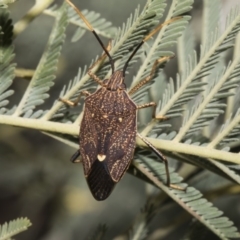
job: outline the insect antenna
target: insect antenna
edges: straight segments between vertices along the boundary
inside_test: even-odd
[[[130,56],[126,62],[123,68],[123,76],[125,76],[125,73],[129,63],[140,47],[150,38],[161,29],[164,27],[164,26],[176,21],[177,20],[182,18],[180,15],[179,17],[175,17],[159,25],[154,29],[139,43]]]
[[[65,0],[77,13],[84,22],[88,28],[94,35],[101,46],[105,52],[109,59],[112,71],[113,74],[114,72],[114,61],[110,54],[109,55],[109,51],[106,48],[96,32],[95,31],[92,26],[85,17],[79,9],[69,0]]]

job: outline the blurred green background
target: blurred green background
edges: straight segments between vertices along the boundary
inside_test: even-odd
[[[5,126],[0,126],[0,224],[18,217],[28,217],[34,225],[27,231],[15,237],[16,239],[33,240],[48,240],[85,239],[95,230],[99,223],[106,223],[109,228],[105,239],[111,239],[126,232],[145,203],[149,189],[144,182],[128,174],[127,173],[108,199],[102,202],[95,201],[87,187],[81,164],[72,164],[69,160],[75,150],[39,132],[32,130],[28,130]],[[79,41],[72,43],[71,38],[76,28],[70,25],[66,31],[67,35],[60,60],[58,74],[54,86],[51,90],[51,96],[46,102],[45,107],[52,105],[52,101],[56,98],[64,85],[77,74],[78,68],[90,63],[93,58],[102,51],[95,38],[88,32]],[[19,68],[35,69],[47,42],[54,20],[51,16],[41,15],[30,24],[28,28],[17,37],[14,41],[16,56],[15,60]],[[139,4],[143,8],[145,0],[100,0],[96,1],[92,0],[75,0],[74,3],[82,9],[88,9],[101,13],[101,16],[112,22],[113,26],[120,27]],[[31,0],[20,0],[10,6],[11,17],[15,23],[33,6],[35,1]],[[200,42],[201,16],[202,0],[197,0],[194,5],[194,9],[191,13],[197,41]],[[16,93],[11,97],[12,105],[17,104],[28,84],[27,80],[16,78],[13,85]],[[223,18],[225,18],[224,12],[237,1],[229,0],[224,2]],[[158,219],[159,227],[167,221],[171,221],[171,214],[166,219],[166,214],[162,213],[164,217]],[[166,67],[173,72],[177,71],[175,63]],[[179,239],[176,235],[171,235],[163,239]],[[54,1],[59,5],[63,1]],[[136,69],[130,71],[135,74]],[[103,40],[107,43],[107,39]]]

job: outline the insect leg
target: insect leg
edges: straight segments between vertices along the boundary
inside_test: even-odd
[[[159,151],[149,142],[146,140],[148,139],[146,139],[138,133],[137,132],[138,137],[149,147],[153,150],[158,157],[162,160],[163,163],[164,161],[166,173],[167,178],[167,182],[166,185],[169,186],[170,186],[170,176],[168,166],[168,162],[165,156]]]
[[[140,82],[131,89],[128,92],[129,95],[131,95],[141,88],[143,86],[149,82],[153,78],[158,66],[160,66],[158,65],[167,61],[171,58],[175,56],[165,56],[160,58],[155,61],[151,70],[150,75],[141,80],[140,81]]]
[[[156,103],[154,102],[149,102],[151,103],[146,103],[142,105],[137,106],[137,109],[141,109],[149,107],[153,107],[152,118],[160,120],[167,120],[168,118],[169,117],[161,116],[156,116]]]
[[[77,158],[80,156],[80,152],[78,149],[73,155],[70,160],[71,162],[75,163],[82,162]]]
[[[90,95],[92,95],[87,91],[84,91],[80,92],[80,93],[78,97],[75,101],[66,100],[66,99],[59,98],[60,101],[68,105],[74,107],[78,105],[76,104],[78,104],[80,100],[82,95],[84,95],[86,97]]]
[[[176,185],[170,183],[170,175],[168,165],[168,161],[166,157],[157,149],[145,138],[138,133],[137,134],[137,135],[148,147],[152,149],[155,154],[160,158],[165,165],[166,177],[167,181],[166,179],[166,185],[170,187],[171,188],[179,190],[184,190],[184,189]]]

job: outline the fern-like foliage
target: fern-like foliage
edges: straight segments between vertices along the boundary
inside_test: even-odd
[[[221,11],[220,1],[218,0],[212,0],[214,1],[208,0],[204,0],[204,4],[203,15],[204,13],[202,28],[202,44],[205,45],[209,38],[209,37],[215,29],[219,28],[220,11]]]
[[[7,240],[16,235],[24,231],[25,231],[32,225],[28,218],[19,218],[18,219],[11,221],[8,223],[4,223],[4,224],[0,226],[0,240]]]
[[[155,184],[168,194],[173,200],[177,202],[186,210],[209,229],[222,239],[226,240],[232,238],[239,238],[240,234],[238,233],[237,228],[233,226],[233,222],[228,219],[227,217],[223,217],[223,212],[213,206],[213,204],[202,197],[202,193],[197,190],[193,187],[188,187],[188,185],[181,182],[182,178],[177,175],[173,170],[170,170],[171,182],[185,189],[184,191],[172,189],[172,190],[168,188],[163,184],[166,180],[166,175],[165,168],[164,164],[157,162],[159,161],[154,160],[154,156],[147,154],[147,156],[144,154],[139,154],[133,164],[145,175]]]
[[[58,15],[56,16],[56,20],[55,25],[49,39],[49,41],[45,51],[40,61],[32,79],[21,101],[15,111],[13,116],[18,116],[22,115],[27,118],[31,116],[35,107],[44,103],[44,100],[50,96],[47,93],[54,83],[53,82],[57,68],[58,58],[60,55],[60,53],[65,36],[65,31],[68,21],[66,4],[62,4],[64,5],[58,10]],[[39,117],[39,114],[36,116]]]
[[[181,128],[174,140],[179,142],[183,138],[188,139],[192,145],[190,137],[194,137],[194,134],[204,129],[204,127],[209,125],[209,121],[217,117],[225,111],[226,105],[223,100],[234,94],[234,90],[239,86],[239,80],[238,76],[239,68],[239,59],[237,55],[234,55],[233,60],[225,68],[222,61],[222,55],[219,55],[219,61],[215,65],[213,70],[210,75],[200,83],[207,83],[206,89],[203,93],[203,95],[195,99],[195,103],[187,115],[186,115]],[[204,167],[219,174],[222,174],[236,182],[239,183],[240,179],[238,174],[232,170],[226,165],[211,160],[207,161],[201,158],[194,158],[188,157],[187,161]],[[220,48],[224,50],[233,46],[232,43],[226,45],[226,42],[233,39],[237,34],[239,30],[239,20],[236,12],[240,10],[238,8],[229,13],[227,21],[226,32],[225,31],[226,38],[223,42],[224,47]],[[224,126],[220,132],[208,145],[210,147],[214,147],[221,142],[221,149],[228,145],[220,141],[227,133],[222,132]],[[235,20],[235,24],[232,24],[233,31],[227,34],[227,29]],[[234,51],[238,51],[239,47],[237,43],[234,47]],[[217,27],[215,23],[213,30],[216,32]],[[238,126],[236,122],[234,122],[234,129]],[[232,135],[228,134],[232,136],[236,136],[233,129]],[[228,125],[228,120],[224,125]],[[201,144],[206,145],[206,141]],[[212,45],[209,41],[209,47]],[[215,4],[219,4],[216,0]],[[209,40],[206,40],[206,45]],[[232,132],[229,128],[228,131]],[[209,17],[209,14],[205,15]],[[216,34],[217,39],[218,34]]]
[[[239,134],[240,124],[237,124],[240,122],[239,118],[240,112],[240,108],[232,118],[227,120],[228,121],[224,124],[220,130],[219,135],[214,139],[214,142],[218,142],[218,144],[223,145],[227,145],[230,143],[234,143],[235,141],[239,141]],[[217,138],[218,136],[218,139],[215,139]]]
[[[166,6],[165,1],[161,0],[162,1],[153,0],[155,1],[148,1],[148,2],[142,12],[140,13],[139,7],[136,9],[134,14],[130,16],[126,23],[127,24],[123,24],[122,29],[119,30],[112,44],[112,48],[110,52],[114,59],[119,59],[115,65],[115,68],[118,69],[123,66],[129,56],[129,50],[131,49],[143,38],[143,34],[149,32],[149,28],[150,29],[158,23],[158,19],[163,15],[164,10]],[[62,97],[67,99],[74,100],[79,93],[87,87],[92,87],[90,86],[94,84],[95,88],[97,87],[93,81],[87,82],[89,79],[88,73],[86,75],[84,69],[80,71],[85,73],[80,78],[76,77],[74,81],[75,84],[71,86],[71,89],[64,95]],[[50,111],[44,117],[44,119],[48,119],[57,116],[66,110],[66,106],[60,102],[56,102]],[[103,79],[104,79],[110,68],[109,64],[105,64],[100,68],[98,70],[98,76]],[[134,62],[140,55],[140,51],[132,60],[130,64]]]
[[[229,90],[237,87],[240,81],[240,79],[235,79],[234,76],[235,72],[239,70],[239,65],[237,60],[231,64],[231,67],[229,66],[216,74],[212,79],[211,86],[206,91],[206,98],[201,98],[201,103],[197,102],[194,107],[190,115],[184,122],[182,131],[186,131],[185,137],[188,137],[192,134],[202,129],[209,124],[209,120],[210,121],[217,117],[224,112],[224,108],[227,106],[221,101],[233,94],[227,90]],[[188,130],[186,128],[187,124],[191,124]],[[219,69],[219,67],[216,68]],[[208,121],[205,120],[208,119]],[[191,122],[194,121],[194,123]]]
[[[109,38],[113,38],[115,35],[117,30],[116,28],[111,26],[112,24],[111,22],[107,21],[103,18],[100,18],[100,14],[93,11],[83,10],[82,11],[82,12],[94,28],[97,33],[102,36]],[[75,32],[73,38],[72,36],[72,41],[76,41],[80,39],[84,34],[86,31],[87,27],[85,23],[81,20],[76,12],[71,8],[70,9],[69,7],[68,12],[69,23],[76,25],[78,28]],[[55,17],[57,16],[57,6],[55,5],[43,11],[46,14]]]
[[[144,69],[135,77],[134,82],[135,83],[145,76],[148,75],[151,69],[146,66],[150,63],[151,64],[156,60],[157,60],[159,55],[160,56],[172,55],[172,53],[170,52],[166,52],[166,48],[167,49],[175,44],[177,39],[181,35],[187,24],[189,19],[190,18],[186,16],[186,17],[169,25],[165,26],[162,31],[161,30],[156,38],[156,39],[152,45],[151,50],[147,55],[141,68],[142,69]],[[191,10],[191,4],[194,2],[190,0],[186,1],[174,1],[171,8],[168,13],[166,20],[168,20],[178,15],[188,11]]]
[[[6,99],[13,94],[13,90],[9,89],[9,88],[12,84],[13,80],[15,76],[14,72],[15,68],[15,64],[11,63],[14,57],[12,42],[12,33],[13,29],[12,22],[9,18],[9,15],[6,10],[0,10],[1,11],[0,16],[0,32],[1,30],[0,39],[0,113],[3,113],[2,114],[6,112],[6,108],[3,108],[10,102]]]
[[[8,6],[8,4],[14,3],[16,0],[0,0],[0,8],[7,8]]]
[[[227,101],[239,91],[240,81],[239,77],[240,61],[239,55],[240,39],[237,35],[240,29],[240,7],[235,7],[228,15],[225,28],[220,33],[219,26],[219,10],[221,5],[219,0],[204,0],[204,6],[202,43],[199,57],[195,48],[196,44],[192,28],[186,28],[190,18],[185,13],[192,9],[193,0],[174,0],[168,9],[166,0],[148,0],[141,12],[139,6],[117,32],[113,33],[113,28],[109,28],[110,24],[96,14],[87,10],[83,12],[100,35],[110,37],[114,36],[111,46],[110,53],[115,61],[115,69],[121,69],[137,44],[141,42],[144,37],[161,22],[167,21],[182,14],[180,18],[164,26],[154,37],[140,49],[130,62],[131,67],[136,61],[140,62],[138,71],[128,85],[131,91],[139,82],[150,74],[154,62],[164,56],[173,57],[173,52],[168,49],[176,44],[179,37],[183,34],[177,45],[179,56],[179,71],[174,78],[167,79],[166,75],[161,72],[165,64],[159,66],[151,80],[135,93],[131,97],[136,104],[143,103],[148,95],[150,87],[155,88],[155,82],[166,82],[166,88],[158,91],[164,94],[159,94],[156,112],[157,116],[166,116],[170,118],[167,122],[161,122],[155,119],[150,120],[147,124],[139,117],[139,125],[140,133],[144,136],[157,148],[178,161],[180,168],[183,163],[193,164],[198,169],[209,170],[224,178],[229,180],[235,184],[240,184],[239,155],[232,152],[230,148],[232,143],[239,142],[240,117],[239,102],[235,96],[232,106]],[[83,111],[67,114],[69,108],[56,98],[48,111],[34,110],[37,106],[41,105],[48,96],[56,74],[57,63],[65,37],[65,32],[68,21],[79,28],[74,36],[75,40],[83,35],[86,27],[71,8],[64,4],[59,8],[53,7],[43,12],[54,17],[55,21],[47,46],[30,82],[19,104],[11,109],[4,108],[8,103],[8,97],[14,92],[9,89],[14,78],[15,66],[12,62],[14,55],[11,41],[12,27],[7,13],[1,14],[0,23],[1,30],[0,41],[1,60],[0,71],[0,123],[36,129],[47,132],[48,135],[73,147],[78,148],[79,124],[83,115]],[[224,216],[223,212],[206,199],[200,191],[184,182],[180,176],[170,167],[171,183],[179,186],[186,191],[172,189],[166,186],[166,168],[151,153],[138,149],[145,146],[138,138],[137,147],[132,167],[139,178],[160,188],[168,198],[172,199],[194,218],[221,239],[240,238],[239,233],[231,220]],[[75,77],[66,84],[59,93],[59,97],[75,101],[81,91],[86,90],[92,92],[97,88],[97,84],[89,77],[87,71],[90,66],[80,66]],[[156,206],[147,205],[133,225],[129,234],[129,239],[144,239],[147,235],[149,222],[155,214],[160,205]],[[91,70],[100,78],[105,80],[112,73],[106,57]],[[231,61],[225,64],[225,51],[231,48],[234,53]],[[106,229],[101,226],[93,237],[103,238]],[[198,226],[190,231],[185,239],[191,239],[199,229]],[[232,112],[227,119],[221,122],[219,117],[225,114],[226,109]],[[161,19],[166,11],[166,19]],[[189,178],[194,179],[192,171]],[[95,57],[91,65],[99,58]],[[225,160],[222,163],[216,160]]]
[[[226,27],[224,33],[219,37],[219,33],[218,29],[213,30],[205,44],[201,49],[200,61],[198,63],[196,53],[192,56],[190,55],[185,71],[181,75],[177,75],[176,83],[176,87],[173,86],[173,80],[171,79],[169,85],[164,94],[162,99],[159,103],[157,110],[159,115],[165,115],[171,117],[175,117],[181,115],[181,110],[180,106],[182,106],[197,95],[203,91],[202,86],[206,84],[199,82],[200,79],[210,74],[210,72],[216,65],[220,61],[221,53],[231,47],[232,47],[231,41],[235,38],[240,29],[239,20],[239,8],[235,8],[229,13],[226,23]],[[176,137],[175,141],[180,141],[184,136],[192,125],[196,122],[197,118],[204,110],[207,104],[210,104],[213,97],[216,93],[216,98],[228,97],[222,94],[220,88],[228,80],[224,78],[218,83],[212,84],[215,86],[211,96],[209,95],[208,99],[204,99],[204,106],[202,105],[198,107],[198,113],[193,114],[191,118],[187,121],[185,123]],[[144,132],[144,134],[155,126],[154,121]],[[233,64],[231,68],[234,68]],[[234,70],[232,69],[228,73],[232,71]]]

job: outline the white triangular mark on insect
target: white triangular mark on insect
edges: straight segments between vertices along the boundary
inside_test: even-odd
[[[120,121],[118,122],[122,122],[122,118],[117,119]]]
[[[100,162],[104,161],[106,157],[106,155],[100,154],[98,154],[97,157]]]

